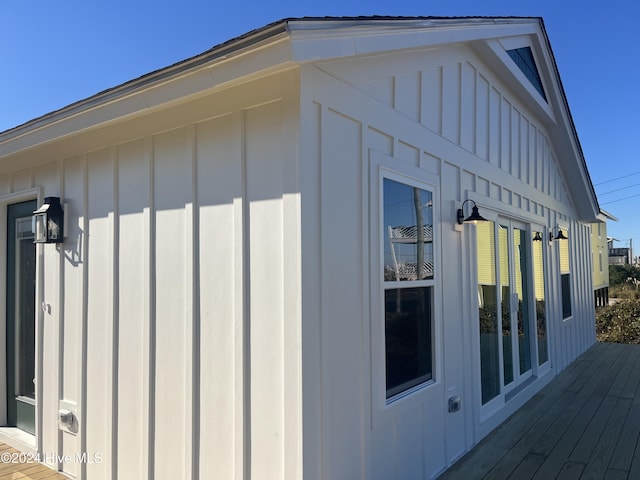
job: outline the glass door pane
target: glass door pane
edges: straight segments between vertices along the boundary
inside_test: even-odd
[[[31,217],[16,220],[16,254],[15,281],[17,286],[16,301],[16,395],[35,399],[35,387],[33,381],[35,374],[35,248],[31,231]]]
[[[478,291],[482,404],[515,389],[533,374],[534,360],[538,357],[540,364],[548,360],[544,298],[544,277],[542,267],[542,242],[533,242],[532,237],[525,224],[502,217],[498,223],[487,221],[476,225],[478,273]]]
[[[479,222],[476,228],[477,253],[479,322],[481,369],[481,390],[482,404],[486,403],[500,394],[500,364],[498,314],[498,302],[496,272],[496,257],[495,226],[493,222]]]
[[[544,270],[543,247],[543,241],[532,241],[532,250],[534,282],[534,293],[536,308],[536,323],[538,356],[538,365],[543,365],[548,359],[547,329],[546,318],[545,292],[544,289]],[[542,236],[541,232],[538,232],[534,239]]]
[[[529,237],[524,230],[515,228],[513,232],[514,238],[514,245],[515,289],[518,297],[517,316],[518,349],[520,372],[521,375],[531,370],[531,341],[529,311],[529,294],[528,283],[530,274],[527,259],[527,245]]]
[[[498,228],[498,245],[500,268],[501,302],[503,357],[504,385],[509,385],[514,379],[513,345],[511,319],[511,292],[510,269],[510,260],[508,236],[508,227],[501,225]]]

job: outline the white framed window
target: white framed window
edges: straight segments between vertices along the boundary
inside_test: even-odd
[[[437,231],[434,211],[435,187],[385,169],[381,171],[379,188],[380,196],[380,236],[382,259],[380,271],[384,322],[384,382],[385,398],[388,403],[435,380],[434,316],[435,312],[435,282],[438,269],[435,231]]]
[[[599,270],[601,274],[603,271],[603,258],[602,251],[600,251],[599,254]]]

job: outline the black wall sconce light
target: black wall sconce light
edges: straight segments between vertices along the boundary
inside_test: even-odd
[[[535,241],[541,241],[543,240],[542,236],[540,232],[535,232],[535,234],[532,240]]]
[[[33,212],[32,227],[34,235],[34,243],[63,243],[64,239],[64,212],[59,197],[44,197],[44,203],[37,210]]]
[[[475,201],[468,199],[463,202],[461,207],[457,211],[457,223],[461,225],[466,222],[470,222],[474,223],[480,221],[488,221],[478,213],[479,211]],[[472,211],[470,215],[466,218],[464,218],[464,205],[469,202],[473,203]]]
[[[568,240],[568,237],[565,236],[562,231],[558,226],[552,228],[549,234],[549,242],[553,241],[554,240]],[[557,231],[557,234],[554,235],[554,231]]]

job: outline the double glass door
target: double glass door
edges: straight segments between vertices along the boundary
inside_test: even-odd
[[[537,328],[539,321],[536,307],[540,290],[536,285],[535,265],[540,249],[532,244],[533,236],[525,224],[506,219],[499,219],[495,222],[482,222],[477,225],[478,296],[480,341],[482,405],[512,390],[532,376],[539,354],[538,345],[540,334]],[[544,342],[546,342],[546,322],[544,326]],[[540,261],[537,273],[542,274]]]

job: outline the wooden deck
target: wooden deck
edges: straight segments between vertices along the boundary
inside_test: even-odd
[[[39,463],[33,462],[20,462],[25,458],[24,454],[5,444],[0,443],[0,480],[69,480],[67,476],[55,471],[48,467]]]
[[[489,435],[440,477],[444,479],[541,479],[592,479],[597,480],[640,479],[640,345],[596,344],[573,363],[522,408]]]

